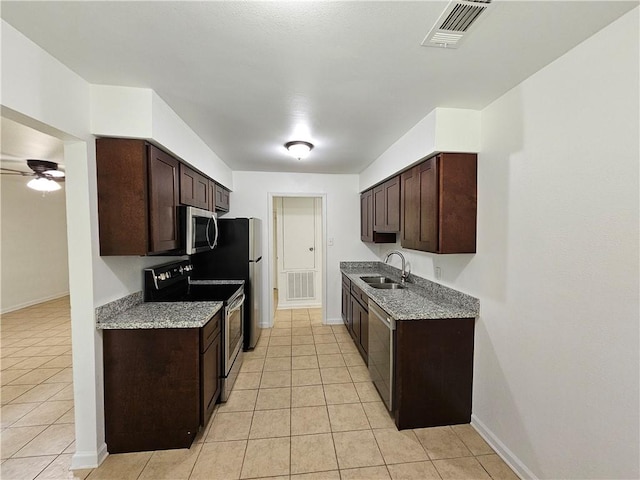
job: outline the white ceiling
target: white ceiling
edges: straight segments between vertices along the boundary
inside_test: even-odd
[[[359,173],[416,123],[436,107],[480,109],[636,5],[638,1],[544,1],[516,2],[495,0],[458,50],[421,47],[420,43],[449,2],[430,1],[356,2],[329,1],[317,2],[114,2],[2,1],[1,17],[91,83],[151,88],[158,93],[233,170],[284,171],[339,173]],[[284,142],[303,139],[317,145],[307,160],[298,161],[284,154]]]
[[[56,138],[31,128],[9,119],[2,117],[0,121],[0,167],[31,173],[33,171],[27,166],[26,159],[38,159],[52,161],[58,163],[60,168],[63,169],[63,142]]]

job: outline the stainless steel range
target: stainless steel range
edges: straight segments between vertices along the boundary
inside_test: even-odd
[[[223,321],[222,369],[221,376],[222,387],[221,394],[221,401],[226,402],[241,367],[243,355],[244,301],[245,303],[244,280],[191,281],[191,274],[193,267],[189,260],[183,260],[144,269],[144,302],[182,302],[205,301],[223,301]]]

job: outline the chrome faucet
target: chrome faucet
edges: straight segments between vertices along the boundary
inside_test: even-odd
[[[395,254],[399,256],[402,262],[401,283],[405,284],[406,280],[407,282],[408,274],[406,271],[406,264],[404,256],[398,251],[392,251],[386,255],[384,262],[386,264],[391,256]]]

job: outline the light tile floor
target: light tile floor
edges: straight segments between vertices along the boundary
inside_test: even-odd
[[[54,479],[84,479],[91,470],[68,472],[74,445],[74,416],[69,297],[65,297],[2,315],[0,327],[1,349],[0,365],[1,393],[0,419],[1,423],[1,455],[0,476],[3,480]]]
[[[72,472],[67,471],[73,446],[73,411],[70,374],[68,300],[60,300],[5,315],[2,320],[2,479],[59,478],[176,480],[181,479],[343,479],[518,479],[509,468],[469,425],[398,431],[368,377],[366,367],[344,326],[322,326],[320,309],[278,311],[273,329],[265,330],[255,350],[246,354],[241,372],[228,402],[217,407],[207,428],[200,433],[190,449],[110,455],[98,469]]]

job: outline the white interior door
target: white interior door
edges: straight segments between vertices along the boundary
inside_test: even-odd
[[[315,227],[315,205],[314,198],[283,197],[283,216],[282,220],[283,234],[283,270],[313,270],[316,266],[315,242],[316,238]]]
[[[321,278],[322,252],[320,247],[322,243],[321,200],[313,197],[279,197],[276,203],[277,219],[275,223],[278,227],[277,251],[278,281],[279,289],[278,302],[279,308],[309,308],[321,306],[322,298]]]

